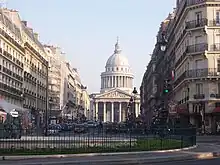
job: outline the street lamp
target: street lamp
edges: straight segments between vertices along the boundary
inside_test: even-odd
[[[165,35],[163,32],[162,34],[162,38],[160,44],[159,42],[161,51],[163,51],[163,53],[166,49],[168,40],[167,42],[167,38],[166,40]]]
[[[136,103],[135,105],[136,101],[135,103],[136,96],[138,92],[137,91],[135,86],[132,93],[133,95],[133,103],[134,107],[133,114],[134,112],[133,116],[135,119],[136,107]]]

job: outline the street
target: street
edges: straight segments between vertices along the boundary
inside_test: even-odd
[[[212,159],[202,160],[197,160],[181,161],[166,162],[160,163],[152,163],[152,164],[163,165],[178,165],[176,164],[181,165],[209,165],[207,164],[214,165],[219,165],[220,163],[220,158],[216,158]],[[150,164],[148,163],[145,165],[151,165],[151,163]]]

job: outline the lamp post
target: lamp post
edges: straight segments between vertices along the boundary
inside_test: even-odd
[[[47,137],[48,133],[48,106],[49,102],[48,98],[49,94],[48,95],[49,91],[48,93],[49,89],[49,65],[47,61],[46,74],[46,99],[45,114],[45,134]]]
[[[135,86],[132,92],[132,95],[129,101],[127,108],[128,109],[127,118],[129,123],[134,122],[136,109],[135,104],[135,99],[138,92],[137,91]],[[131,111],[132,105],[133,103],[133,108]]]
[[[138,93],[136,89],[136,88],[135,86],[132,93],[133,95],[133,105],[134,107],[133,114],[134,112],[133,117],[135,120],[136,114],[135,116],[136,112],[136,99],[135,101],[136,97],[137,93]]]
[[[51,116],[52,110],[53,98],[50,97],[49,102],[49,122],[50,120],[49,124],[51,121]]]
[[[202,133],[205,134],[206,133],[205,120],[205,107],[203,102],[201,102],[203,101],[199,102],[200,110],[200,114],[202,118]]]

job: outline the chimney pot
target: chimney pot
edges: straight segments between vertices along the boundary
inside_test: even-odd
[[[36,38],[38,41],[39,37],[39,34],[38,33],[34,33],[35,40]]]
[[[27,28],[27,21],[22,21],[22,22]]]

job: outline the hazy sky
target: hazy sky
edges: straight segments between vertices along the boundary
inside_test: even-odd
[[[7,0],[6,7],[18,10],[22,19],[28,21],[32,28],[40,34],[40,39],[43,43],[56,45],[61,47],[66,54],[67,58],[74,67],[78,68],[83,84],[88,86],[89,92],[98,92],[100,89],[100,75],[102,71],[104,71],[105,64],[109,56],[112,55],[117,36],[119,36],[122,50],[124,55],[128,57],[130,65],[132,66],[135,77],[134,84],[139,88],[141,83],[142,77],[150,58],[149,54],[152,52],[155,43],[155,39],[160,23],[175,6],[175,0],[92,0]]]

